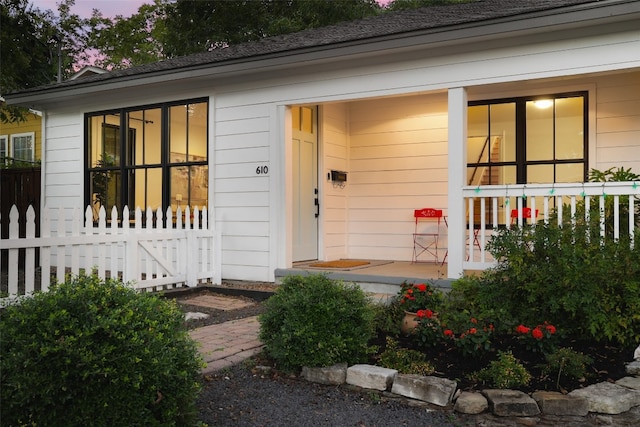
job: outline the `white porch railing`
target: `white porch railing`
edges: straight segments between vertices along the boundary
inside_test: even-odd
[[[81,272],[95,273],[103,279],[107,277],[118,278],[138,289],[157,290],[183,286],[194,286],[206,280],[219,285],[221,281],[220,258],[215,245],[220,241],[209,227],[207,210],[194,209],[192,216],[188,207],[183,211],[179,208],[174,215],[170,207],[166,212],[166,221],[161,210],[154,211],[147,209],[144,220],[140,208],[135,209],[134,220],[130,220],[128,207],[124,207],[121,221],[115,208],[111,211],[111,217],[107,219],[104,208],[100,209],[97,224],[93,220],[93,212],[88,206],[83,217],[79,208],[71,210],[71,218],[65,217],[69,210],[44,208],[42,212],[40,237],[35,237],[35,214],[31,206],[27,211],[25,217],[21,220],[17,209],[14,205],[8,218],[0,218],[2,222],[9,220],[9,238],[0,240],[1,260],[6,256],[9,264],[0,269],[7,274],[3,279],[10,298],[30,294],[38,290],[46,291],[50,287],[52,274],[58,282],[64,281],[66,273],[77,275]],[[19,221],[26,221],[26,237],[18,237]],[[24,263],[19,262],[19,253],[23,251]],[[36,249],[39,249],[39,263],[36,265]]]
[[[463,188],[463,195],[468,227],[463,268],[470,270],[482,270],[495,265],[495,261],[486,250],[486,244],[497,228],[502,227],[510,228],[512,224],[529,224],[534,226],[541,221],[545,223],[554,220],[560,223],[566,222],[567,218],[575,220],[578,214],[584,215],[586,220],[596,220],[588,217],[595,211],[590,207],[597,206],[601,237],[610,232],[616,240],[620,235],[620,212],[623,207],[628,211],[628,230],[632,243],[635,229],[640,221],[636,212],[640,199],[640,182],[590,182],[567,184],[563,183],[550,184],[500,185],[468,187]],[[605,201],[612,197],[613,224],[605,223]],[[531,210],[531,217],[527,218],[523,215],[525,206]],[[585,203],[581,213],[577,209],[580,203]],[[622,196],[631,196],[626,199],[621,199]]]

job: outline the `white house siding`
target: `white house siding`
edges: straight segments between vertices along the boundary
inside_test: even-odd
[[[596,102],[597,118],[596,122],[597,134],[596,162],[594,167],[600,170],[604,170],[613,167],[631,168],[635,173],[640,174],[640,72],[626,73],[597,79],[597,97]]]
[[[445,93],[350,103],[350,180],[348,184],[349,196],[349,256],[353,258],[387,259],[411,261],[413,245],[411,236],[414,230],[413,209],[428,207],[447,210],[447,99]]]
[[[332,170],[349,171],[349,111],[348,104],[325,104],[320,110],[320,116],[319,133],[321,141],[321,160],[319,168],[319,177],[320,193],[322,197],[322,224],[320,228],[323,232],[321,258],[330,260],[348,257],[348,249],[347,224],[349,220],[349,194],[353,179],[353,174],[349,173],[347,183],[343,186],[335,184],[327,179],[327,175]]]
[[[46,140],[44,146],[45,169],[46,175],[43,181],[44,199],[43,197],[44,206],[55,208],[61,207],[66,208],[81,207],[84,200],[83,191],[84,170],[83,165],[84,154],[83,145],[84,134],[82,114],[57,112],[46,112],[45,123],[45,130]]]
[[[221,246],[222,250],[223,277],[227,279],[256,280],[267,280],[272,274],[273,269],[270,265],[271,238],[270,233],[270,181],[273,170],[266,174],[257,173],[258,166],[270,166],[269,131],[269,106],[264,104],[260,105],[240,105],[228,106],[223,102],[216,102],[215,119],[214,164],[212,169],[214,177],[214,190],[215,224],[222,234]]]

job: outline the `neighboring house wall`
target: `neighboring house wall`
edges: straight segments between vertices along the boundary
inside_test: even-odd
[[[8,157],[14,157],[12,154],[12,136],[23,135],[33,135],[34,141],[33,154],[35,162],[41,159],[42,133],[42,119],[40,115],[32,113],[28,113],[26,117],[26,121],[10,123],[0,123],[0,136],[7,138],[7,145],[8,151],[6,155]]]

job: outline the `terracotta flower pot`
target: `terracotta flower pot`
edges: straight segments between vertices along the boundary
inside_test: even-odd
[[[412,333],[418,325],[417,317],[417,313],[413,312],[405,311],[405,315],[402,321],[401,328],[401,332],[406,335]]]

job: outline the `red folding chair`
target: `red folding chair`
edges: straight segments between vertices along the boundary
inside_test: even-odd
[[[422,209],[414,210],[415,228],[414,227],[413,240],[414,245],[413,252],[412,263],[423,262],[427,262],[419,258],[429,256],[434,258],[434,262],[438,264],[438,246],[440,226],[443,216],[443,211],[431,208],[424,208]]]

